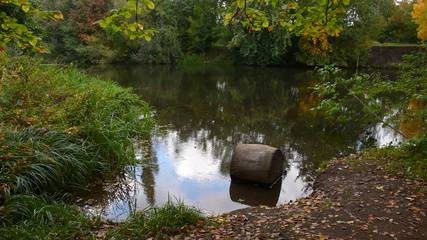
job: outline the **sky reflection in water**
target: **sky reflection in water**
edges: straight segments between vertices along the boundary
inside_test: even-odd
[[[302,69],[218,68],[211,68],[198,71],[181,71],[163,66],[151,67],[131,66],[111,67],[94,70],[126,86],[132,87],[157,110],[156,116],[161,129],[153,136],[151,149],[149,154],[139,151],[137,157],[148,155],[151,166],[130,167],[127,176],[110,188],[92,194],[88,199],[86,208],[91,212],[103,214],[106,218],[116,221],[124,220],[131,211],[140,210],[152,205],[161,205],[171,199],[178,199],[202,209],[206,214],[219,214],[253,205],[271,205],[285,203],[310,194],[313,176],[320,162],[333,157],[350,153],[362,147],[365,143],[361,139],[365,130],[359,126],[352,124],[335,127],[314,115],[309,109],[317,102],[310,89],[316,78],[312,71]],[[286,175],[281,183],[269,190],[246,184],[231,182],[228,171],[233,148],[237,143],[258,143],[271,145],[281,149],[287,160]],[[389,129],[373,125],[371,137],[376,138],[380,146],[386,145],[391,141],[396,140],[396,134]]]

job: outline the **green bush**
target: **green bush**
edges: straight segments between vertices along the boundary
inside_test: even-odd
[[[66,188],[84,185],[94,176],[106,176],[135,161],[132,138],[147,137],[151,130],[153,123],[148,105],[128,90],[120,87],[113,83],[90,77],[71,67],[48,66],[25,57],[9,58],[0,54],[0,69],[3,69],[0,80],[0,130],[0,158],[1,188],[13,192],[34,193],[65,190]]]
[[[267,31],[257,32],[252,32],[248,33],[242,29],[238,28],[233,28],[234,36],[230,42],[229,46],[234,50],[236,62],[249,65],[276,65],[291,64],[295,62],[290,51],[295,51],[292,48],[292,36],[288,31],[281,29],[277,29],[271,32]]]
[[[179,35],[176,29],[170,26],[166,26],[158,29],[158,31],[155,35],[153,39],[150,41],[141,40],[139,48],[137,52],[131,56],[131,60],[134,62],[150,64],[176,64],[183,54],[179,40]]]

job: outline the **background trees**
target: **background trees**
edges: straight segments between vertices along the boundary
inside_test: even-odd
[[[304,1],[288,0],[281,1],[273,0],[160,0],[153,2],[149,0],[133,0],[129,1],[115,0],[76,1],[66,0],[39,0],[36,5],[30,0],[0,0],[0,50],[10,45],[20,49],[42,52],[50,50],[50,56],[65,61],[75,61],[89,63],[134,61],[138,62],[176,64],[186,55],[202,54],[205,58],[227,53],[235,63],[258,65],[279,65],[300,62],[307,64],[323,64],[336,63],[342,65],[351,65],[364,58],[373,42],[417,43],[417,27],[419,39],[426,39],[426,0],[420,0],[415,3],[404,1],[397,5],[394,0],[340,0]],[[44,19],[63,20],[40,25]],[[62,13],[53,11],[59,9]]]
[[[414,5],[413,2],[403,1],[399,6],[393,5],[388,7],[389,10],[386,14],[386,25],[383,31],[382,35],[379,40],[383,42],[388,42],[411,43],[415,43],[418,41],[417,36],[417,26],[413,20],[412,22],[412,14]]]
[[[414,6],[413,17],[415,21],[418,25],[418,35],[419,39],[426,41],[427,41],[427,1],[425,0],[418,0],[416,4]]]

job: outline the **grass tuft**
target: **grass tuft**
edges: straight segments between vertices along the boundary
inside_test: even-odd
[[[144,211],[138,212],[133,215],[122,225],[118,228],[110,231],[109,236],[110,238],[119,239],[139,239],[153,237],[160,239],[168,236],[172,236],[178,234],[185,229],[186,226],[195,225],[202,219],[201,212],[194,207],[190,207],[179,201],[175,202],[169,200],[164,206],[159,208],[153,207],[148,208]]]
[[[75,208],[60,202],[53,201],[48,197],[25,195],[16,195],[9,198],[0,209],[0,233],[1,239],[18,239],[22,240],[43,239],[89,239],[94,238],[92,230],[99,226],[100,222],[99,219],[91,219],[85,216]]]

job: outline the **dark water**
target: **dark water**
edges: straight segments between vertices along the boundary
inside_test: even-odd
[[[213,67],[201,70],[184,71],[165,66],[110,66],[93,70],[99,75],[110,78],[124,86],[133,88],[145,100],[153,106],[159,126],[151,141],[151,148],[139,148],[140,144],[136,144],[138,159],[145,159],[151,164],[129,168],[128,173],[104,189],[95,191],[84,202],[88,211],[103,215],[111,220],[120,221],[127,217],[131,211],[140,210],[152,205],[160,205],[171,199],[178,199],[201,209],[208,214],[218,214],[242,208],[251,205],[274,205],[288,202],[310,194],[314,175],[321,161],[354,152],[364,146],[365,138],[363,133],[368,130],[378,146],[386,145],[401,140],[392,130],[378,125],[366,129],[351,123],[340,126],[336,126],[315,115],[310,109],[316,104],[317,99],[312,93],[310,88],[316,81],[316,77],[312,70],[302,69],[256,68],[231,68]],[[271,145],[280,148],[287,159],[286,174],[281,182],[269,189],[230,181],[229,164],[234,146],[239,143],[258,143]]]

